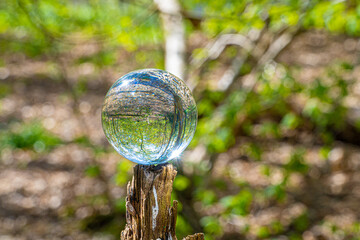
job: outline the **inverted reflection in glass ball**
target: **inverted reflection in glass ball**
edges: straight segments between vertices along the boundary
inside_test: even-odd
[[[175,158],[180,155],[190,142],[194,134],[197,122],[197,111],[196,104],[189,89],[182,80],[167,72],[162,70],[152,69],[145,69],[131,72],[125,75],[116,81],[109,90],[105,98],[102,110],[102,125],[106,136],[111,145],[116,149],[116,151],[131,161],[144,165],[165,163]]]

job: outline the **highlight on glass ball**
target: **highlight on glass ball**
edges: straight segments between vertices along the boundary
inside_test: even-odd
[[[124,157],[134,162],[145,165],[165,163],[179,156],[189,144],[195,132],[197,121],[197,111],[196,104],[190,90],[183,81],[170,73],[162,70],[154,69],[144,69],[131,72],[125,75],[116,81],[109,90],[105,98],[102,110],[102,125],[106,136],[111,145]]]

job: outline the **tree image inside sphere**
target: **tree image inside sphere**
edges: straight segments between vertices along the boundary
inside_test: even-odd
[[[111,145],[124,157],[134,162],[145,165],[166,163],[180,155],[190,142],[195,132],[197,121],[197,111],[196,104],[193,98],[190,90],[182,80],[166,71],[155,69],[145,69],[131,72],[125,75],[116,81],[109,90],[105,98],[102,110],[102,125],[106,136]]]

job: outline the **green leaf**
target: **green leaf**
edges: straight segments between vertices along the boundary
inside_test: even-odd
[[[298,126],[300,121],[299,119],[294,113],[290,112],[291,113],[287,113],[283,118],[281,122],[281,125],[288,129],[294,129]]]
[[[293,224],[296,230],[300,232],[301,232],[307,229],[308,227],[310,222],[309,221],[309,217],[307,213],[308,212],[306,212],[302,214],[296,218],[293,222]]]
[[[226,208],[228,212],[231,212],[238,215],[242,215],[243,216],[248,214],[249,212],[252,201],[252,195],[250,191],[246,190],[242,190],[236,195],[230,196],[226,196],[220,199],[220,203]]]
[[[305,150],[301,149],[297,149],[291,156],[289,162],[283,167],[289,172],[296,172],[303,173],[303,174],[307,172],[309,168],[307,164],[304,163],[304,158]]]
[[[100,170],[99,166],[95,165],[90,165],[92,166],[88,166],[85,171],[86,176],[94,178],[94,177],[98,177],[100,174]]]
[[[44,129],[42,125],[37,122],[32,122],[30,123],[23,123],[19,125],[15,123],[10,125],[8,129],[0,132],[0,149],[7,146],[11,148],[27,149],[31,149],[37,152],[42,152],[46,150],[49,150],[57,145],[61,143],[61,140],[57,137]]]
[[[249,154],[249,156],[257,161],[260,161],[262,156],[263,151],[262,150],[260,146],[254,143],[250,143],[246,149],[247,154]]]
[[[266,188],[264,194],[265,192],[265,196],[269,198],[273,198],[279,201],[283,201],[286,197],[286,193],[283,184],[278,184],[276,185],[271,185]]]
[[[190,180],[186,177],[182,175],[178,175],[175,179],[173,185],[176,190],[180,191],[184,191],[190,184]]]
[[[206,233],[209,233],[215,235],[219,235],[222,233],[222,229],[220,225],[219,219],[213,216],[205,216],[207,217],[203,217],[200,221],[201,225],[203,226]]]
[[[216,202],[217,200],[217,198],[215,192],[211,190],[199,190],[196,194],[196,198],[200,200],[205,206],[208,206]]]
[[[262,238],[264,238],[269,237],[270,233],[269,229],[267,228],[269,227],[263,226],[262,226],[258,228],[257,233],[256,232],[257,237]]]

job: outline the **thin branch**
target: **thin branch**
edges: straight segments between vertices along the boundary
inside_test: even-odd
[[[257,66],[259,67],[263,66],[268,62],[272,60],[277,57],[280,52],[289,45],[300,28],[298,26],[296,29],[292,29],[283,33],[270,45],[268,49],[262,56],[259,60]]]
[[[245,36],[240,34],[224,34],[222,35],[221,35],[216,39],[211,42],[205,47],[206,55],[205,57],[197,59],[195,56],[191,56],[191,64],[196,66],[196,68],[198,68],[207,61],[217,59],[224,50],[228,45],[237,45],[243,48],[248,52],[249,52],[254,48],[254,44],[252,40]]]
[[[241,47],[247,55],[251,53],[255,46],[256,37],[260,35],[255,33],[254,30],[252,38],[239,34],[223,34],[214,40],[207,44],[205,48],[205,56],[197,59],[193,54],[191,57],[190,66],[192,66],[191,74],[187,82],[192,90],[196,88],[198,84],[197,76],[199,75],[199,71],[201,71],[202,67],[206,62],[217,59],[226,48],[227,46],[231,45],[235,45]],[[242,63],[247,59],[242,56],[237,56],[236,61],[240,63],[241,61]],[[233,73],[229,71],[228,75],[236,74],[238,73]]]
[[[19,7],[25,15],[32,26],[41,33],[42,33],[48,42],[49,45],[52,44],[55,39],[54,35],[41,23],[42,22],[37,19],[35,19],[29,11],[25,4],[22,0],[17,0],[17,3]]]
[[[239,75],[242,67],[243,65],[246,61],[253,50],[257,48],[260,39],[263,33],[265,28],[261,31],[257,31],[252,38],[253,43],[251,47],[252,48],[247,49],[246,53],[239,51],[238,55],[235,57],[230,66],[225,72],[217,84],[218,90],[223,91],[227,91],[232,84]]]
[[[246,92],[251,92],[255,86],[256,84],[256,73],[262,69],[267,63],[274,60],[280,53],[283,50],[290,44],[295,36],[299,33],[300,28],[299,24],[296,28],[286,31],[282,34],[269,46],[267,50],[258,61],[256,67],[254,67],[250,73],[244,78],[242,86],[248,91]],[[244,98],[245,102],[246,98]]]
[[[218,82],[217,85],[218,90],[222,91],[226,91],[229,87],[239,75],[242,67],[246,60],[248,56],[248,54],[245,54],[241,51],[240,50],[238,54],[232,62],[230,66],[225,72]]]

